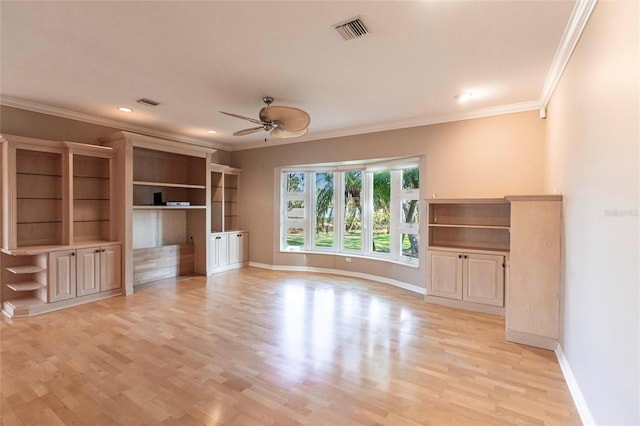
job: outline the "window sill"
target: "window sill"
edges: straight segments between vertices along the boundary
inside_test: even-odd
[[[379,256],[372,255],[368,256],[358,253],[336,252],[329,251],[299,250],[282,250],[281,248],[280,253],[285,254],[302,254],[329,255],[347,258],[355,258],[367,260],[379,261],[391,263],[416,269],[420,268],[419,259],[414,259],[410,261],[404,261],[386,258]]]

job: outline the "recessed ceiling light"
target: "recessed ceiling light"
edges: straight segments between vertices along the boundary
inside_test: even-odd
[[[126,107],[118,107],[118,110],[122,112],[126,112],[128,113],[134,111],[130,108]]]
[[[465,102],[469,100],[473,97],[473,93],[471,92],[464,92],[455,96],[456,99],[460,102]]]
[[[211,134],[215,134],[218,133],[214,130],[208,130],[207,133]]]

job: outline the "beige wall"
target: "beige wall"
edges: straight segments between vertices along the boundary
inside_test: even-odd
[[[421,190],[422,198],[430,197],[435,193],[438,198],[461,197],[499,197],[509,194],[542,193],[544,182],[544,121],[539,119],[536,111],[361,135],[232,152],[233,165],[243,169],[241,197],[241,225],[250,231],[250,261],[272,265],[293,265],[346,270],[376,275],[424,287],[425,280],[424,257],[420,269],[381,262],[354,258],[351,263],[346,263],[342,256],[280,253],[278,248],[279,240],[278,210],[279,196],[277,168],[282,166],[408,156],[424,156]],[[421,253],[425,252],[424,226],[421,232]],[[421,222],[425,223],[424,202],[421,206]]]
[[[640,350],[638,217],[640,116],[639,57],[639,2],[598,2],[549,106],[547,123],[548,169],[546,187],[564,193],[564,212],[565,256],[563,311],[564,315],[562,347],[595,422],[604,425],[640,424]]]
[[[69,141],[90,144],[100,145],[99,138],[121,130],[121,129],[93,124],[65,118],[0,105],[0,133],[57,141]],[[213,161],[223,164],[230,164],[230,152],[219,150],[214,153]]]

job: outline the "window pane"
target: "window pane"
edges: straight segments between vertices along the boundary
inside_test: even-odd
[[[334,222],[333,218],[334,206],[334,174],[330,172],[328,173],[316,173],[316,224],[315,247],[333,247],[333,226]]]
[[[403,256],[411,257],[414,258],[418,258],[419,242],[419,234],[402,234],[402,239],[401,243]]]
[[[287,219],[304,219],[304,200],[291,200],[293,201],[288,201],[287,206]]]
[[[344,224],[343,249],[362,250],[362,211],[361,202],[362,180],[362,171],[350,171],[344,173]]]
[[[419,168],[415,168],[405,169],[402,170],[402,190],[415,189],[419,189]]]
[[[391,174],[389,171],[373,172],[373,219],[372,252],[389,253],[390,249],[390,215],[391,207],[390,203],[391,193],[390,183],[391,179]]]
[[[409,224],[417,224],[419,220],[419,205],[418,200],[402,200],[402,222]]]
[[[305,192],[305,174],[302,172],[297,172],[295,173],[287,173],[287,192]]]
[[[294,246],[304,246],[304,228],[299,228],[291,227],[286,230],[286,243],[287,247]]]

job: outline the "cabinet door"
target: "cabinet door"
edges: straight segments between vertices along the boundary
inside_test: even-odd
[[[497,255],[471,254],[463,254],[463,289],[464,293],[463,298],[466,301],[496,306],[504,306],[504,257]]]
[[[106,291],[121,288],[122,279],[121,278],[121,246],[118,245],[101,248],[100,252],[101,267],[100,276],[100,291]]]
[[[215,234],[211,236],[211,245],[210,268],[214,270],[229,264],[229,234]],[[234,239],[236,234],[232,234]]]
[[[428,295],[437,296],[453,299],[462,300],[462,261],[461,254],[455,252],[439,251],[428,251],[429,263],[429,280]]]
[[[233,233],[229,235],[229,264],[235,264],[240,261],[241,233]]]
[[[222,267],[227,265],[230,263],[229,250],[229,234],[223,234],[219,235],[220,239],[217,239],[217,253],[218,267]]]
[[[77,249],[77,272],[76,276],[77,296],[82,296],[96,293],[100,291],[100,249],[98,248]]]
[[[249,260],[249,236],[248,232],[242,232],[241,235],[239,251],[239,258],[240,262],[245,262]]]
[[[65,251],[51,252],[49,255],[49,286],[49,302],[55,302],[70,299],[76,297],[76,254],[74,249]]]
[[[210,238],[210,242],[209,265],[209,273],[219,267],[218,260],[218,236],[213,234]]]

